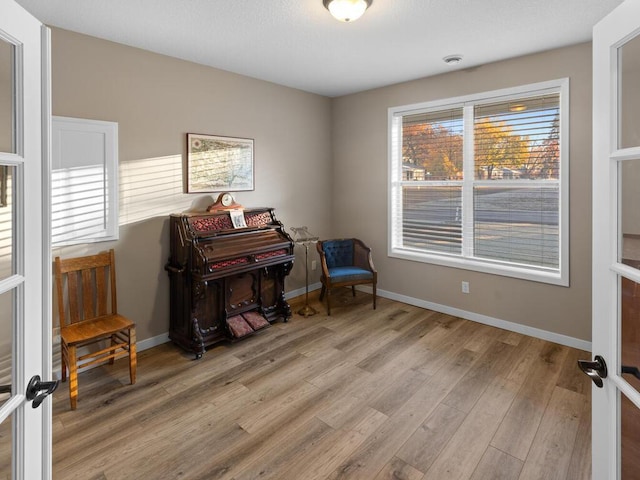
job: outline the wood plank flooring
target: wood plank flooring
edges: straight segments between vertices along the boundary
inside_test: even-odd
[[[137,385],[129,386],[126,360],[80,374],[78,410],[70,411],[66,383],[54,395],[54,479],[151,479],[318,480],[359,479],[368,480],[531,479],[586,480],[591,478],[590,383],[576,368],[576,358],[591,358],[589,353],[381,298],[376,311],[372,310],[370,295],[345,289],[335,294],[330,318],[312,293],[312,304],[320,313],[307,319],[296,315],[287,323],[281,323],[240,342],[210,348],[199,362],[170,343],[139,353]],[[302,307],[303,297],[291,302],[294,311]]]

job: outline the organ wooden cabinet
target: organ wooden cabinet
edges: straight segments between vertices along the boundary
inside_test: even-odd
[[[207,347],[221,341],[241,338],[268,326],[279,319],[286,321],[292,314],[284,295],[284,282],[292,267],[294,259],[293,242],[271,208],[243,209],[245,227],[235,228],[229,211],[206,213],[185,213],[170,215],[170,258],[165,267],[170,277],[170,339],[200,359]]]

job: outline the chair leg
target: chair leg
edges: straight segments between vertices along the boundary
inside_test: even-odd
[[[326,292],[327,300],[327,315],[329,316],[331,315],[330,304],[331,291],[328,287]]]
[[[129,349],[129,363],[130,377],[130,381],[132,385],[136,383],[137,359],[136,340],[136,336],[135,327],[132,327],[129,331],[129,343],[128,347]]]
[[[326,292],[326,288],[323,282],[321,289],[320,296],[319,295],[319,300],[321,303],[323,299]]]
[[[111,345],[112,347],[118,343],[118,340],[116,335],[114,334],[112,335],[111,336]],[[112,365],[114,364],[115,360],[114,356],[109,359],[109,364]],[[113,355],[116,350],[115,349],[110,351],[110,354]]]
[[[74,346],[68,346],[69,375],[69,385],[70,401],[71,409],[75,410],[77,406],[78,388],[78,379],[76,347]]]
[[[355,285],[353,285],[351,286],[352,292],[352,296],[355,297],[356,295]]]
[[[67,378],[67,369],[68,361],[67,354],[66,350],[67,348],[63,341],[61,340],[60,344],[61,354],[61,378],[62,382],[66,382]]]
[[[372,289],[373,291],[373,308],[375,311],[376,307],[376,283],[373,283]]]

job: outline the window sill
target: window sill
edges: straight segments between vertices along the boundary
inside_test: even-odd
[[[431,254],[426,252],[404,248],[390,248],[388,252],[389,257],[468,270],[526,280],[565,287],[569,287],[568,274],[568,268],[561,269],[560,271],[550,269],[531,267],[519,267],[512,264],[508,265],[495,261],[472,258],[463,258],[458,256],[442,254]]]

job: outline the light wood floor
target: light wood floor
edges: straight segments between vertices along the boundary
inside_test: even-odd
[[[474,479],[591,479],[590,386],[588,378],[577,371],[576,359],[590,357],[589,353],[381,298],[374,312],[367,294],[359,292],[354,300],[347,289],[335,298],[332,317],[314,300],[312,304],[322,312],[306,319],[295,314],[289,323],[280,323],[244,341],[212,348],[198,362],[170,343],[139,353],[137,385],[129,386],[126,361],[80,374],[78,410],[70,412],[66,383],[54,394],[54,479],[232,479],[239,480],[388,479],[423,480]],[[295,311],[301,307],[301,301],[291,302]]]

